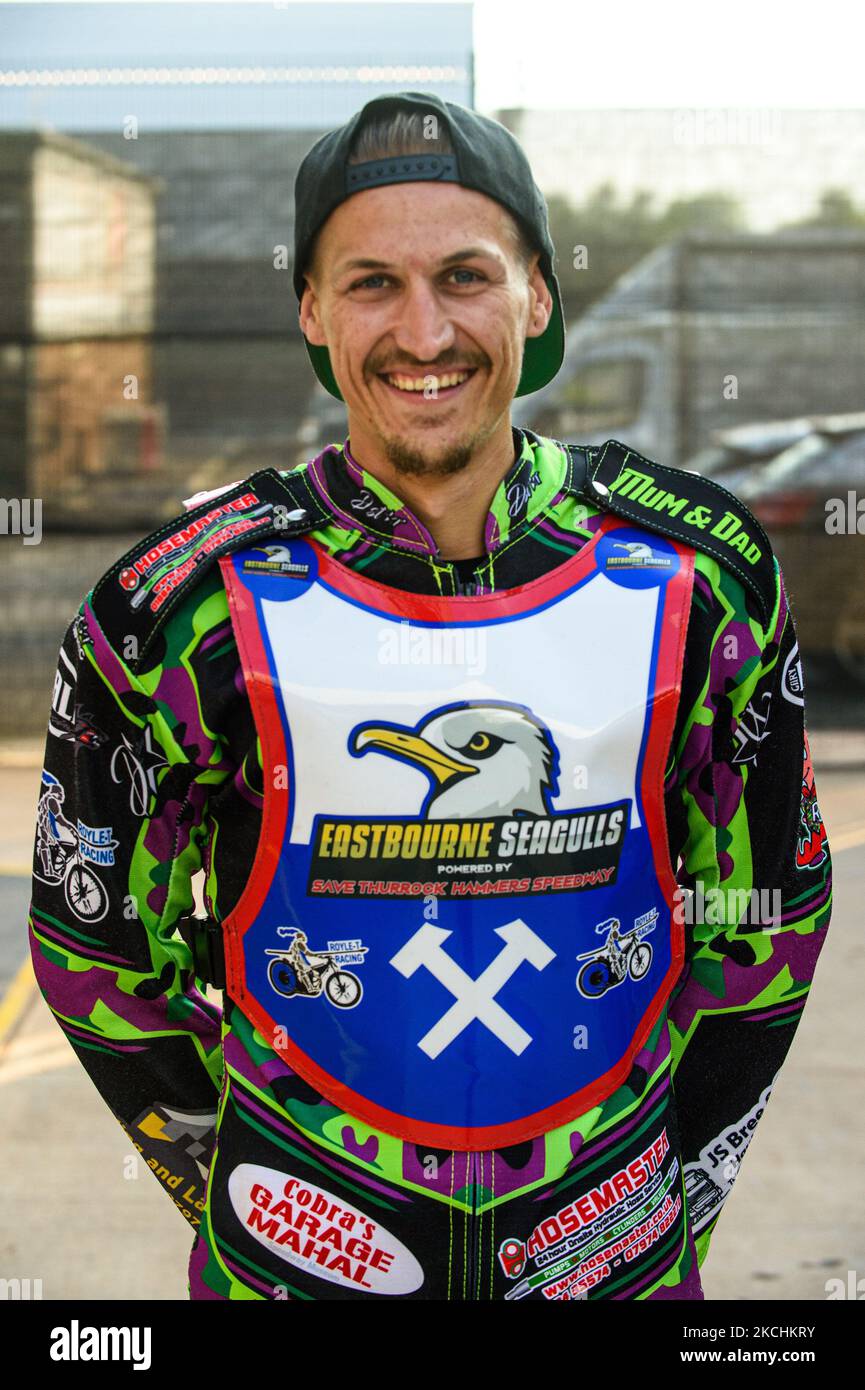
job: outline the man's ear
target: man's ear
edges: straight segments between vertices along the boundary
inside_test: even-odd
[[[321,319],[320,302],[314,288],[309,279],[305,276],[305,285],[298,309],[299,321],[302,333],[307,340],[315,346],[328,346]]]
[[[552,316],[553,304],[552,295],[540,267],[540,256],[537,252],[533,259],[528,278],[528,284],[531,296],[529,323],[526,331],[527,337],[539,337],[544,333]]]

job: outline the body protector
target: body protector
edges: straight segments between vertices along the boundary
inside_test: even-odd
[[[199,976],[227,989],[276,1052],[332,1102],[383,1131],[445,1149],[480,1150],[520,1143],[584,1113],[619,1087],[663,1009],[683,964],[682,931],[664,821],[663,780],[670,761],[696,549],[736,574],[763,629],[773,622],[778,565],[763,527],[738,498],[709,478],[651,461],[614,439],[597,448],[570,445],[576,490],[604,514],[595,537],[555,570],[510,591],[470,597],[429,598],[382,584],[335,562],[309,535],[331,517],[301,470],[282,474],[270,468],[193,500],[185,516],[168,522],[119,558],[91,592],[92,615],[133,672],[146,667],[168,617],[213,565],[220,564],[266,770],[262,830],[250,882],[229,918],[179,921]]]
[[[261,837],[249,883],[224,927],[227,990],[273,1048],[322,1095],[372,1126],[419,1143],[460,1150],[494,1148],[526,1140],[583,1114],[623,1084],[683,967],[683,929],[665,826],[663,784],[677,708],[694,566],[693,549],[608,513],[591,541],[558,568],[513,590],[472,597],[429,598],[383,584],[338,564],[313,538],[247,545],[220,558],[245,681],[262,747],[264,798]]]

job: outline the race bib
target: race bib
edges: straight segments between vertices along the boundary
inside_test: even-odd
[[[320,1093],[372,1126],[414,1141],[454,1149],[486,1149],[516,1143],[568,1122],[602,1101],[624,1081],[683,967],[682,927],[673,914],[675,882],[664,819],[663,779],[677,707],[694,562],[689,548],[607,516],[591,541],[555,570],[515,589],[477,597],[434,598],[395,589],[347,568],[311,539],[251,547],[220,559],[247,688],[262,746],[264,774],[262,830],[253,872],[236,909],[225,922],[228,991],[275,1050]]]

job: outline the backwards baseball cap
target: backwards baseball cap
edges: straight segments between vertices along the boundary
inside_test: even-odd
[[[559,285],[553,267],[554,254],[545,199],[535,183],[526,156],[514,136],[501,123],[430,93],[404,92],[373,98],[342,127],[323,135],[305,155],[295,179],[295,228],[294,283],[299,303],[305,287],[304,276],[317,233],[335,208],[354,194],[375,186],[418,180],[453,182],[484,194],[503,205],[522,224],[539,255],[539,266],[553,298],[552,314],[543,335],[526,339],[517,397],[534,392],[551,380],[561,367],[564,351],[564,318]],[[394,156],[349,165],[349,155],[359,127],[370,117],[406,108],[438,116],[445,126],[455,153],[451,155],[433,153]],[[344,399],[334,379],[328,349],[303,339],[317,377],[333,397]]]

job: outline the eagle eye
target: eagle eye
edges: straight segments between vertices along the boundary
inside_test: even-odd
[[[454,750],[466,756],[478,760],[486,759],[495,754],[504,743],[510,741],[493,734],[479,730],[471,738],[468,743]]]

